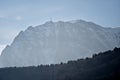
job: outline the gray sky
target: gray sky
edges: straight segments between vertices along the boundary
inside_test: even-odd
[[[28,26],[34,26],[42,24],[45,22],[50,20],[51,17],[53,21],[60,21],[58,20],[67,21],[71,20],[82,19],[87,21],[91,21],[104,27],[120,27],[120,6],[120,0],[0,0],[0,52],[4,47],[5,45],[10,44],[11,44],[14,38],[21,30],[25,30]]]

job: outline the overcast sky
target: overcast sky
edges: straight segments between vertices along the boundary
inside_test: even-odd
[[[100,25],[104,27],[120,27],[120,0],[0,0],[0,52],[7,44],[11,44],[14,38],[21,30],[25,30],[28,26],[34,26],[42,24],[45,22],[50,20],[51,17],[53,21],[60,21],[58,20],[67,21],[71,20],[82,19],[87,21],[91,21]]]

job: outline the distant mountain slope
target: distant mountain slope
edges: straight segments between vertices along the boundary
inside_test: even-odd
[[[34,27],[28,27],[25,31],[21,31],[17,37],[16,35],[16,37],[11,45],[6,47],[3,51],[1,56],[0,57],[0,67],[15,66],[28,66],[42,64],[47,64],[56,63],[65,62],[69,60],[72,60],[88,56],[90,56],[94,53],[96,53],[107,50],[112,49],[115,47],[120,47],[120,28],[105,28],[91,22],[87,22],[82,20],[75,20],[71,21],[65,22],[60,21],[58,22],[54,22],[50,21],[45,23],[45,24]]]
[[[23,67],[15,68],[17,67],[5,68],[1,68],[0,71],[0,80],[120,80],[120,48],[116,48],[112,51],[110,51],[110,50],[103,53],[95,54],[94,54],[92,58],[80,59],[79,59],[75,61],[69,61],[66,63],[56,64],[46,65],[42,65],[35,67]]]

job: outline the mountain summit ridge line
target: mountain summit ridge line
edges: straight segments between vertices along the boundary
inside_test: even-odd
[[[62,21],[55,22],[49,21],[44,24],[34,27],[31,26],[26,29],[25,31],[21,31],[15,38],[12,44],[6,47],[3,51],[0,57],[0,67],[19,66],[28,66],[42,64],[50,64],[54,63],[67,62],[68,60],[72,60],[84,57],[92,56],[93,53],[97,53],[109,50],[114,48],[115,47],[120,47],[120,28],[105,28],[96,24],[92,22],[88,22],[83,20],[73,20],[71,21],[64,22]]]

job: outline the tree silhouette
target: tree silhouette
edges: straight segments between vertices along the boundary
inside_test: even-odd
[[[66,63],[55,64],[47,65],[39,65],[35,67],[36,66],[24,67],[16,67],[0,68],[0,80],[120,80],[120,48],[116,48],[112,51],[110,50],[102,53],[102,52],[98,54],[94,54],[92,58],[86,57],[88,58],[83,59],[73,60],[69,61]]]

